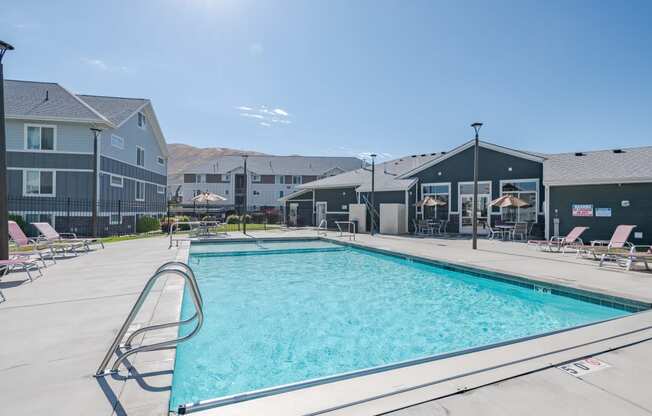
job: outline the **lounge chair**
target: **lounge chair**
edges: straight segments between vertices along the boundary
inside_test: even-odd
[[[58,233],[49,223],[43,222],[36,222],[31,224],[38,230],[40,234],[39,238],[49,242],[62,242],[69,243],[73,245],[81,245],[86,251],[90,251],[90,244],[100,245],[104,249],[104,245],[101,239],[93,238],[77,238],[76,233]]]
[[[6,274],[10,271],[14,269],[19,268],[27,273],[29,280],[34,281],[29,269],[35,268],[39,272],[39,276],[43,276],[40,267],[35,259],[17,258],[19,257],[10,256],[9,260],[0,260],[0,267],[4,268],[3,274]]]
[[[590,227],[576,226],[564,237],[558,236],[554,236],[547,240],[528,240],[527,245],[535,245],[542,251],[548,250],[547,251],[565,252],[566,248],[572,248],[577,245],[582,247],[584,244],[580,236]]]
[[[631,270],[631,266],[635,263],[639,262],[644,264],[647,270],[652,270],[649,265],[652,264],[652,246],[635,245],[631,247],[629,253],[623,254],[615,254],[618,258],[618,264],[623,265],[628,271]]]
[[[38,243],[34,240],[27,237],[15,221],[8,221],[8,230],[10,238],[10,247],[15,246],[19,251],[14,250],[9,252],[11,256],[27,258],[38,258],[42,263],[44,267],[47,267],[45,260],[46,255],[53,263],[57,263],[55,257],[57,253],[57,249],[65,251],[65,246],[61,247],[57,244],[45,243]]]
[[[616,228],[610,240],[593,240],[590,245],[576,246],[578,256],[587,255],[591,256],[595,259],[600,261],[600,266],[602,266],[605,260],[617,258],[617,254],[623,254],[629,252],[632,244],[628,242],[629,237],[636,225],[619,225]]]

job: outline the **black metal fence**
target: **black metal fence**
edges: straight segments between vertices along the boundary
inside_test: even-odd
[[[8,207],[10,216],[21,224],[28,234],[35,235],[35,230],[29,225],[34,222],[48,222],[59,232],[75,233],[79,236],[93,236],[93,201],[89,199],[55,198],[41,197],[23,197],[9,196],[8,201]],[[131,234],[138,232],[138,219],[147,216],[163,219],[167,216],[167,203],[163,201],[150,202],[146,201],[100,201],[97,205],[96,236],[105,236]]]

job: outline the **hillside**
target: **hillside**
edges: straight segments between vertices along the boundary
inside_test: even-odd
[[[182,183],[182,176],[184,171],[190,168],[209,163],[219,156],[248,154],[251,155],[262,155],[265,153],[226,148],[199,148],[184,144],[172,143],[167,146],[169,151],[168,172],[168,184],[178,184]]]

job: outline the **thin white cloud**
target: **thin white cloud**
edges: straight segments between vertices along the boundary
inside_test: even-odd
[[[101,71],[110,72],[129,72],[129,68],[125,66],[115,66],[111,65],[100,59],[94,58],[89,58],[85,57],[80,60],[87,65]]]
[[[241,105],[233,108],[239,111],[239,116],[259,120],[258,124],[265,127],[271,127],[275,125],[288,125],[292,124],[289,112],[281,108],[275,107],[269,107],[264,105],[254,106]]]

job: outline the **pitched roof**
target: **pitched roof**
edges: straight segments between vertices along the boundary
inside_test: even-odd
[[[405,172],[436,158],[440,157],[441,153],[429,153],[431,154],[413,155],[377,164],[375,168],[375,182],[374,187],[376,191],[398,191],[409,189],[416,179],[401,179],[397,177]],[[371,166],[358,169],[322,179],[302,185],[297,188],[329,188],[354,187],[361,192],[369,192],[371,189]]]
[[[543,184],[569,185],[578,184],[621,183],[647,181],[652,181],[652,146],[647,147],[627,148],[615,150],[605,150],[571,153],[564,153],[547,155],[543,167]]]
[[[10,80],[5,80],[4,84],[5,102],[5,113],[8,118],[31,118],[41,120],[64,121],[73,121],[105,124],[110,125],[109,120],[75,95],[58,84],[54,83]]]
[[[128,119],[137,111],[149,102],[147,99],[135,98],[111,97],[107,96],[85,95],[79,95],[77,96],[107,118],[114,124],[118,126]]]
[[[309,176],[313,175],[317,176],[339,167],[344,172],[361,167],[362,161],[353,157],[325,157],[303,156],[284,156],[252,155],[247,158],[247,170],[259,175],[304,175]],[[236,155],[218,157],[212,162],[192,169],[183,173],[212,173],[225,174],[237,169],[241,169],[243,165],[243,160],[242,156]]]

